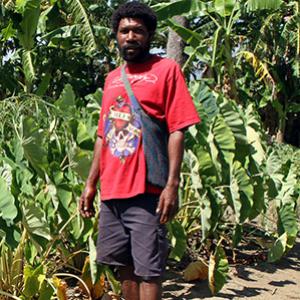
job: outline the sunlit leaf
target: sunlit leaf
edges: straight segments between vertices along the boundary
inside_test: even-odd
[[[1,176],[0,178],[0,217],[1,217],[9,224],[11,224],[17,215],[18,211],[16,206],[15,205],[15,201],[13,196],[9,190],[6,182]]]
[[[183,272],[184,280],[187,281],[200,280],[204,280],[208,279],[208,266],[204,261],[200,260],[195,262],[190,263],[187,267]]]
[[[186,234],[183,227],[182,228],[182,224],[175,220],[167,224],[167,227],[170,235],[171,245],[172,243],[172,248],[171,252],[169,256],[174,259],[178,261],[181,259],[186,249]]]
[[[220,291],[226,282],[228,274],[229,267],[227,258],[224,250],[221,246],[217,246],[217,247],[214,253],[210,255],[209,266],[209,287],[213,295],[214,295]]]

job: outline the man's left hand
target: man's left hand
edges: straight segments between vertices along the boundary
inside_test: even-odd
[[[157,212],[161,214],[160,219],[160,224],[164,224],[171,220],[176,214],[178,210],[178,187],[176,186],[169,186],[167,185],[161,193],[158,205]]]

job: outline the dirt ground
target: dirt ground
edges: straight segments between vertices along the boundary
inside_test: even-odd
[[[209,299],[213,300],[220,299],[254,299],[259,300],[278,299],[282,300],[289,299],[300,299],[300,238],[287,256],[277,263],[272,263],[262,262],[251,265],[247,265],[231,266],[229,280],[217,296],[212,296],[209,290],[207,281],[188,283],[184,282],[182,278],[182,274],[169,271],[166,276],[166,280],[164,284],[164,289],[163,300],[172,300],[177,299],[184,300]]]

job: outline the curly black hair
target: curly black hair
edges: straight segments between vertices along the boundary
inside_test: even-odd
[[[138,1],[131,1],[119,6],[114,12],[112,16],[112,27],[113,31],[115,34],[117,33],[120,20],[124,18],[137,18],[143,20],[143,21],[149,32],[155,32],[157,25],[157,18],[155,13],[150,7],[145,4]]]

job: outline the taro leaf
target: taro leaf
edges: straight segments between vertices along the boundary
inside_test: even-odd
[[[91,133],[88,129],[87,125],[80,121],[78,124],[77,133],[77,139],[76,137],[77,142],[80,147],[80,148],[88,150],[93,150],[94,142],[93,132]]]
[[[90,266],[90,270],[92,282],[92,283],[94,286],[99,279],[101,274],[101,272],[99,275],[99,270],[98,265],[96,260],[97,252],[95,244],[93,239],[92,236],[89,236],[89,248]]]
[[[249,215],[251,208],[253,204],[253,197],[254,191],[249,178],[245,170],[239,161],[235,161],[232,166],[230,184],[230,192],[229,196],[233,204],[236,216],[237,223],[243,223]]]
[[[25,265],[24,270],[24,288],[23,293],[26,298],[26,299],[30,299],[38,293],[40,289],[42,284],[46,278],[45,273],[45,269],[44,271],[43,265],[41,265],[35,268],[29,265]]]
[[[207,191],[207,196],[209,199],[211,207],[212,212],[210,220],[211,228],[211,232],[215,231],[217,226],[218,226],[220,217],[221,217],[221,210],[220,195],[214,188],[210,187],[206,187]]]
[[[24,261],[25,240],[26,238],[26,231],[23,231],[22,237],[19,243],[17,248],[14,252],[12,265],[10,270],[11,274],[12,281],[11,283],[14,287],[18,287],[19,285],[23,283],[23,278],[19,275],[23,273]]]
[[[44,172],[48,164],[47,157],[47,153],[43,142],[46,136],[43,130],[40,130],[38,125],[33,118],[26,117],[23,121],[23,131],[24,139],[22,143],[24,151],[25,156],[35,169],[42,178],[44,177]]]
[[[57,190],[57,196],[59,200],[63,207],[67,210],[69,209],[69,206],[72,201],[72,192],[68,190],[64,187],[58,187]]]
[[[26,0],[22,1],[17,1],[17,8],[22,14],[22,20],[20,24],[21,29],[17,31],[20,43],[23,47],[25,50],[29,50],[33,48],[34,44],[34,36],[36,32],[37,27],[40,14],[40,0]]]
[[[280,236],[274,243],[268,254],[268,262],[273,262],[277,261],[282,257],[286,250],[288,238],[286,231],[285,233]]]
[[[252,155],[253,159],[260,165],[266,158],[265,147],[262,141],[262,135],[263,137],[260,119],[253,104],[249,104],[247,108],[245,114],[246,123],[247,139],[253,150]]]
[[[277,199],[282,205],[289,204],[294,204],[295,200],[294,193],[295,193],[295,189],[297,182],[296,175],[292,168],[290,168],[288,175],[282,183],[282,186],[277,197]]]
[[[199,147],[197,150],[197,155],[199,163],[200,172],[198,175],[199,177],[201,173],[201,175],[200,179],[201,179],[205,182],[217,182],[218,176],[217,167],[216,165],[213,161],[211,156],[209,150],[203,147]],[[210,149],[211,151],[211,146]]]
[[[211,218],[212,214],[212,210],[211,203],[210,199],[206,196],[202,197],[201,197],[200,201],[201,217],[201,224],[202,236],[202,240],[204,240],[208,237],[210,232],[211,232],[212,226]]]
[[[235,143],[235,139],[233,133],[227,124],[222,116],[218,115],[215,120],[212,131],[214,135],[214,139],[218,149],[219,149],[219,155],[221,155],[228,164],[231,165],[234,157]]]
[[[250,178],[254,193],[253,196],[253,205],[249,214],[249,219],[253,219],[259,215],[266,207],[265,202],[265,195],[264,178],[261,176],[253,176]],[[258,165],[256,161],[251,157],[250,158],[249,166],[250,174],[254,175],[259,174],[260,170]]]
[[[228,125],[232,132],[235,138],[237,144],[245,144],[247,143],[247,139],[246,130],[244,123],[238,111],[237,105],[232,101],[227,101],[229,100],[224,99],[220,106],[220,110],[223,117],[227,125]]]
[[[112,289],[113,293],[118,294],[122,293],[121,292],[121,289],[120,282],[116,279],[114,274],[111,269],[107,266],[105,266],[105,275],[109,282]]]
[[[180,260],[185,252],[186,248],[186,234],[184,229],[181,224],[177,221],[175,220],[171,222],[167,225],[167,226],[170,236],[171,243],[173,248],[169,256],[169,257],[178,261],[180,261]]]
[[[295,209],[295,205],[291,203],[286,203],[280,208],[279,213],[279,224],[280,222],[279,234],[281,234],[285,233],[290,237],[296,237],[298,231],[297,216]]]
[[[92,160],[92,155],[93,155],[91,151],[82,150],[79,148],[77,148],[75,154],[72,158],[72,162],[74,163],[74,165],[72,164],[72,168],[84,181],[88,176],[90,167]]]
[[[61,111],[64,115],[73,115],[74,112],[76,107],[75,100],[75,94],[71,85],[70,84],[66,84],[61,94],[59,99],[55,102],[55,104]]]
[[[50,231],[48,222],[47,222],[44,211],[39,207],[34,205],[33,203],[28,203],[23,209],[23,223],[32,241],[35,245],[38,251],[41,252],[43,251],[44,244],[46,240],[50,241],[51,239]]]
[[[54,291],[52,287],[45,281],[44,281],[41,286],[39,293],[40,293],[38,300],[47,300],[51,299],[51,298],[54,293]]]
[[[15,205],[15,200],[13,196],[9,190],[6,182],[1,176],[0,179],[0,217],[1,217],[5,220],[7,224],[11,224],[17,215],[18,213],[17,207]]]
[[[209,282],[209,287],[213,295],[214,295],[220,291],[226,282],[226,281],[228,274],[229,267],[227,258],[224,249],[219,245],[216,249],[214,254],[210,254],[209,269],[209,276],[208,274]]]
[[[266,163],[266,169],[267,173],[271,178],[274,174],[278,173],[282,165],[282,161],[280,157],[278,155],[276,151],[272,151],[268,156]]]

